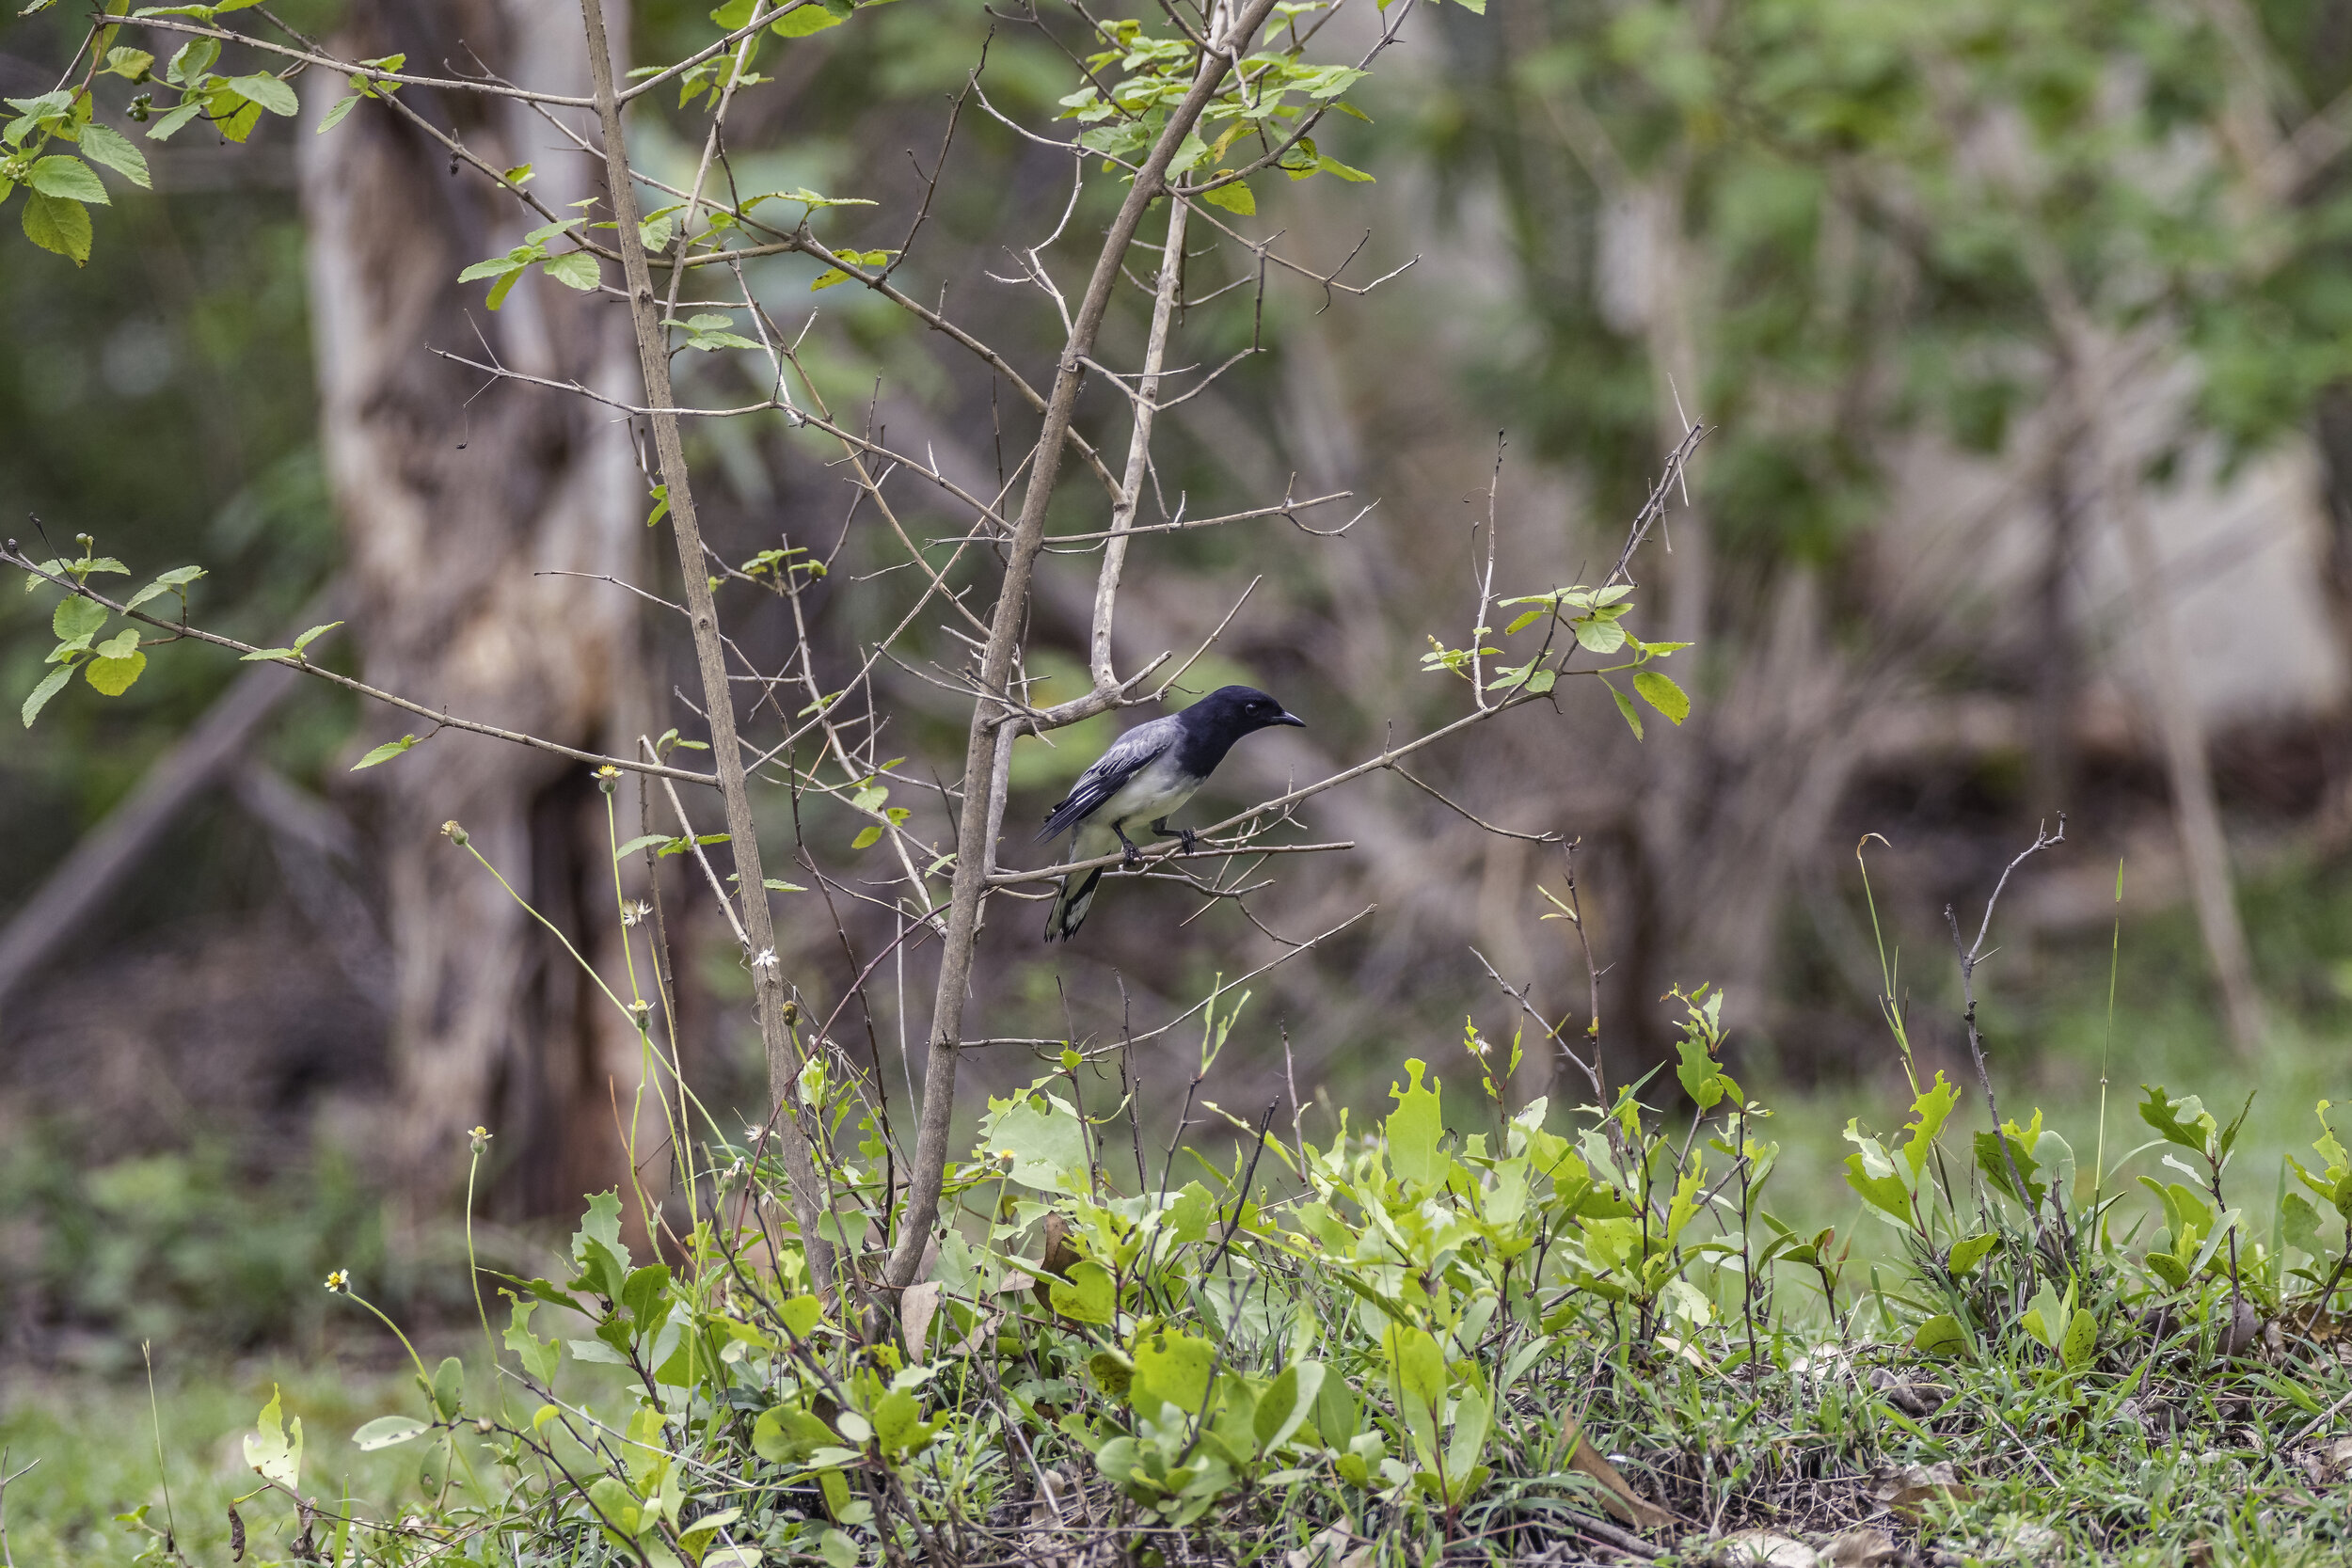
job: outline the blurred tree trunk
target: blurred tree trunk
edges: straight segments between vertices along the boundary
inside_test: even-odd
[[[454,282],[463,266],[520,243],[518,210],[392,105],[363,103],[331,133],[300,137],[323,438],[351,556],[353,631],[369,681],[461,714],[584,748],[628,751],[641,709],[638,631],[628,597],[609,585],[547,572],[635,574],[641,491],[625,424],[582,398],[509,385],[483,391],[484,375],[434,356],[436,348],[626,395],[632,362],[627,318],[602,300],[532,278],[489,314],[477,287]],[[542,1213],[627,1178],[619,1129],[641,1074],[637,1034],[529,913],[437,826],[455,818],[514,887],[620,987],[621,960],[603,800],[579,764],[483,738],[446,734],[354,783],[370,790],[395,966],[395,1099],[382,1124],[385,1157],[413,1215],[445,1207],[466,1179],[469,1127],[491,1128],[489,1207],[502,1213]],[[587,82],[577,12],[527,0],[358,0],[335,46],[353,58],[405,54],[413,71],[491,71],[538,83]],[[560,152],[561,135],[522,104],[407,88],[399,105],[436,127],[452,128],[502,166],[540,162],[532,188],[555,210],[597,191],[590,161]],[[307,132],[344,87],[313,74]],[[637,835],[636,790],[626,783],[616,800],[621,838]]]

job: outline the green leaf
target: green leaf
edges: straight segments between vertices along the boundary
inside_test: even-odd
[[[2058,1346],[2061,1364],[2071,1370],[2079,1369],[2090,1361],[2096,1349],[2099,1333],[2097,1320],[2088,1308],[2076,1308]]]
[[[90,253],[93,229],[86,207],[74,200],[57,198],[34,191],[27,193],[21,223],[25,236],[40,247],[67,257],[78,266],[87,261]]]
[[[28,696],[22,707],[23,725],[29,729],[41,710],[72,675],[72,665],[66,664],[52,672],[41,680]]]
[[[119,696],[136,681],[148,663],[145,653],[134,651],[126,656],[94,657],[83,665],[88,684],[105,696]]]
[[[96,644],[91,650],[93,657],[103,659],[127,659],[139,650],[141,638],[138,626],[131,626],[123,628],[104,642]]]
[[[763,879],[763,886],[771,891],[787,893],[796,893],[807,891],[803,885],[790,883],[779,879],[768,878]]]
[[[367,1422],[353,1433],[351,1441],[360,1451],[373,1451],[405,1443],[430,1430],[428,1423],[411,1417],[389,1415]]]
[[[1975,1270],[1998,1243],[1998,1235],[1989,1232],[1962,1240],[1952,1245],[1947,1259],[1947,1268],[1955,1278],[1964,1277]]]
[[[362,95],[354,93],[339,101],[326,111],[315,134],[323,135],[338,126],[361,100]]]
[[[1631,700],[1624,693],[1612,686],[1610,689],[1620,713],[1639,740],[1644,737],[1643,725]]]
[[[39,159],[24,177],[25,182],[40,194],[63,200],[107,204],[109,199],[95,171],[78,158],[65,155],[50,155]]]
[[[789,39],[805,37],[838,24],[843,19],[821,5],[810,3],[789,12],[771,25],[771,31],[780,37]]]
[[[303,1440],[299,1417],[289,1423],[281,1423],[281,1396],[274,1385],[272,1398],[260,1413],[256,1432],[244,1435],[243,1449],[246,1463],[266,1480],[292,1490],[297,1490]]]
[[[151,73],[154,56],[148,52],[127,47],[112,47],[107,50],[105,57],[105,70],[135,83]]]
[[[374,767],[400,755],[419,743],[419,737],[413,734],[406,734],[395,740],[385,743],[371,750],[349,770],[356,771]]]
[[[1088,1258],[1070,1265],[1065,1271],[1071,1283],[1049,1281],[1048,1294],[1053,1310],[1061,1316],[1082,1323],[1112,1324],[1117,1317],[1117,1288],[1110,1274],[1102,1264]]]
[[[556,281],[580,292],[592,292],[599,287],[600,274],[596,257],[591,252],[579,250],[555,257],[543,263],[542,272]]]
[[[504,299],[523,274],[523,269],[517,268],[504,273],[492,285],[486,295],[486,308],[493,311],[499,309]]]
[[[1129,1392],[1131,1403],[1141,1414],[1157,1419],[1162,1403],[1174,1403],[1189,1417],[1200,1413],[1207,1402],[1216,1352],[1208,1340],[1169,1329],[1138,1337],[1130,1353],[1134,1365]]]
[[[1626,634],[1613,618],[1589,616],[1576,619],[1571,624],[1577,641],[1586,651],[1598,655],[1613,655],[1625,645]]]
[[[1202,198],[1207,203],[1243,216],[1252,216],[1256,214],[1255,198],[1246,182],[1237,182],[1204,192]]]
[[[108,618],[108,611],[94,600],[76,595],[62,599],[53,611],[52,626],[54,633],[62,641],[72,641],[93,633],[104,626]]]
[[[293,645],[293,651],[297,655],[305,654],[310,644],[326,633],[345,623],[339,621],[311,626],[299,635]]]
[[[1014,1181],[1041,1190],[1080,1194],[1087,1190],[1090,1160],[1085,1128],[1074,1109],[1057,1097],[1041,1092],[1027,1092],[1008,1100],[990,1099],[990,1114],[984,1117],[977,1152],[980,1161],[1001,1164],[1003,1155],[1011,1155],[1010,1175]]]
[[[526,1370],[544,1386],[550,1386],[560,1364],[563,1348],[560,1340],[540,1340],[529,1330],[530,1318],[539,1305],[538,1301],[514,1297],[511,1311],[511,1323],[502,1335],[505,1344],[516,1353]]]
[[[167,141],[204,110],[205,104],[202,97],[191,95],[185,98],[176,106],[158,119],[147,133],[146,139]]]
[[[1510,622],[1504,629],[1504,635],[1513,635],[1543,618],[1549,613],[1549,608],[1539,608],[1524,611]]]
[[[614,852],[615,858],[621,858],[644,849],[670,842],[670,835],[655,833],[643,835],[622,844]]]
[[[79,140],[82,153],[93,162],[115,170],[141,188],[152,188],[150,173],[144,155],[122,135],[104,124],[91,123],[83,128]]]
[[[1688,717],[1691,707],[1689,698],[1671,678],[1656,671],[1643,670],[1635,673],[1632,678],[1636,689],[1645,701],[1677,726]]]
[[[1326,1369],[1320,1362],[1303,1361],[1286,1367],[1260,1400],[1253,1415],[1253,1430],[1261,1453],[1271,1453],[1293,1435],[1317,1403],[1325,1379]],[[1338,1441],[1331,1433],[1325,1433],[1326,1442]]]
[[[1923,1353],[1933,1354],[1955,1354],[1965,1351],[1968,1342],[1965,1332],[1956,1318],[1948,1314],[1939,1314],[1929,1319],[1915,1331],[1913,1341],[1915,1348]]]
[[[183,591],[191,582],[207,575],[201,566],[187,566],[159,575],[128,601],[127,608],[134,609],[165,594]]]
[[[880,824],[866,826],[853,838],[850,847],[861,850],[869,847],[881,839],[884,831]]]
[[[294,117],[299,113],[298,98],[290,85],[272,74],[264,72],[230,78],[228,86],[241,97],[282,117]]]
[[[1392,1083],[1391,1092],[1396,1107],[1384,1121],[1383,1132],[1390,1167],[1398,1180],[1410,1185],[1436,1186],[1445,1182],[1455,1163],[1439,1147],[1444,1132],[1439,1088],[1425,1080],[1426,1067],[1422,1060],[1407,1059],[1408,1083],[1404,1087]]]

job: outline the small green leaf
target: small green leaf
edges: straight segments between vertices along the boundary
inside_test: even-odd
[[[154,123],[147,133],[146,139],[167,141],[204,110],[205,104],[202,97],[190,95]]]
[[[360,1451],[373,1451],[405,1443],[430,1430],[428,1423],[411,1417],[393,1415],[379,1418],[366,1423],[353,1433],[351,1441]]]
[[[105,69],[135,84],[151,72],[154,58],[151,53],[127,47],[112,47],[105,54]]]
[[[2098,1323],[2094,1315],[2087,1308],[2077,1308],[2069,1323],[2058,1347],[2061,1362],[2070,1370],[2076,1370],[2088,1363],[2095,1352],[2098,1338]]]
[[[21,220],[24,233],[38,246],[70,258],[77,266],[87,262],[91,251],[92,229],[87,208],[77,201],[52,197],[37,191],[28,192]]]
[[[643,835],[622,844],[615,851],[615,859],[621,858],[644,849],[670,842],[669,835],[655,833]]]
[[[1962,1240],[1952,1245],[1947,1259],[1947,1269],[1956,1278],[1963,1278],[1974,1271],[1998,1242],[1997,1234],[1989,1232]]]
[[[884,831],[880,824],[868,825],[855,836],[850,846],[854,849],[864,849],[870,847],[881,839]]]
[[[419,737],[411,734],[375,747],[349,770],[356,771],[374,767],[403,753],[419,743]]]
[[[1611,686],[1612,695],[1621,715],[1631,729],[1638,740],[1644,737],[1643,725],[1631,700],[1623,692]]]
[[[1512,620],[1504,629],[1504,635],[1513,635],[1545,617],[1549,611],[1548,607],[1541,607],[1522,612]]]
[[[72,665],[66,664],[52,672],[38,684],[23,705],[22,715],[24,726],[29,729],[43,707],[64,686],[72,674]]]
[[[355,93],[342,98],[330,107],[323,118],[316,134],[323,135],[333,129],[342,121],[361,100],[361,95]]]
[[[1256,212],[1254,197],[1245,182],[1236,182],[1204,192],[1201,198],[1210,204],[1243,216],[1253,216]]]
[[[141,640],[139,629],[135,626],[122,628],[115,637],[94,646],[91,651],[94,657],[101,659],[127,659],[138,651]]]
[[[838,24],[843,19],[821,5],[809,3],[790,11],[772,24],[771,30],[777,36],[788,39],[804,37]]]
[[[323,635],[345,623],[340,621],[311,626],[299,635],[294,642],[293,651],[298,656],[304,654],[310,643]]]
[[[1914,1337],[1914,1347],[1923,1353],[1933,1354],[1955,1354],[1965,1351],[1968,1342],[1965,1332],[1956,1318],[1948,1314],[1940,1314],[1931,1318],[1920,1325]]]
[[[771,891],[789,893],[797,893],[806,891],[805,887],[777,879],[763,879],[763,886]]]
[[[126,137],[104,124],[91,123],[83,128],[79,141],[83,154],[93,162],[115,170],[143,189],[151,188],[150,172],[143,155]]]
[[[1691,708],[1689,698],[1671,678],[1656,671],[1643,670],[1635,673],[1632,678],[1637,691],[1658,711],[1678,726],[1688,716]]]

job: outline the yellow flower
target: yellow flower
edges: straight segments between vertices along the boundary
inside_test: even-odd
[[[339,1269],[330,1274],[325,1282],[326,1289],[334,1293],[348,1293],[350,1282],[347,1271]]]
[[[469,835],[455,819],[450,819],[441,826],[440,832],[457,846],[464,847],[469,843]]]

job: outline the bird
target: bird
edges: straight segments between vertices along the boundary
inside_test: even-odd
[[[1200,788],[1239,738],[1275,725],[1304,727],[1306,722],[1261,689],[1238,685],[1220,688],[1175,714],[1146,721],[1125,732],[1081,775],[1066,799],[1052,807],[1037,838],[1041,844],[1074,828],[1071,859],[1094,859],[1120,847],[1130,866],[1140,858],[1128,829],[1146,822],[1156,834],[1178,837],[1188,853],[1198,841],[1192,829],[1169,829],[1166,820]],[[1071,941],[1085,919],[1104,867],[1066,875],[1047,917],[1044,941]]]

